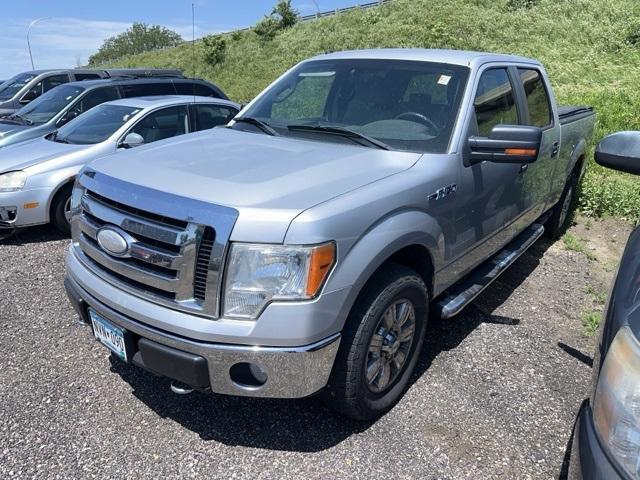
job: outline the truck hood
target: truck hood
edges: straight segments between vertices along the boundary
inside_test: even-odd
[[[75,145],[52,142],[42,138],[32,140],[8,146],[4,148],[0,149],[0,172],[5,172],[15,170],[22,170],[65,155],[77,152],[81,150],[85,150],[89,147],[85,145]]]
[[[219,128],[160,142],[121,153],[117,163],[105,157],[92,163],[91,168],[108,176],[168,193],[234,208],[240,212],[233,234],[273,226],[274,239],[282,239],[291,220],[301,212],[313,206],[365,185],[410,168],[422,156],[417,153],[387,151],[346,144],[267,135]]]

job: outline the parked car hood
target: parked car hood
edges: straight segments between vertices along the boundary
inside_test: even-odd
[[[121,153],[121,161],[98,160],[91,165],[97,171],[132,183],[179,195],[237,208],[245,207],[302,210],[366,184],[409,168],[418,160],[421,154],[378,150],[359,146],[265,135],[220,128],[156,143]]]
[[[119,153],[119,161],[114,162],[106,158],[93,162],[89,168],[108,176],[168,193],[235,208],[240,212],[238,223],[268,224],[272,227],[270,238],[277,242],[282,239],[290,222],[301,212],[313,206],[365,185],[410,168],[422,155],[416,153],[385,151],[355,145],[275,136],[219,128],[164,141]]]
[[[32,127],[28,125],[24,125],[11,122],[5,122],[0,119],[0,139],[27,129],[32,128]]]
[[[0,149],[0,172],[16,170],[22,170],[62,156],[92,147],[85,145],[77,145],[58,143],[41,138],[37,138]]]

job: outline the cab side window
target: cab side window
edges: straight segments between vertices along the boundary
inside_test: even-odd
[[[136,133],[143,137],[145,144],[184,134],[189,131],[188,116],[188,111],[187,106],[182,105],[164,108],[150,113],[138,122],[130,131],[130,133]]]
[[[528,125],[544,128],[552,125],[552,119],[549,96],[545,87],[543,79],[539,71],[534,69],[527,69],[519,68],[518,73],[523,85],[529,112],[529,118]]]
[[[477,121],[478,133],[481,136],[488,136],[494,126],[501,124],[508,125],[515,125],[519,124],[517,107],[515,101],[514,91],[506,68],[493,68],[485,71],[480,78],[474,101],[475,116]]]

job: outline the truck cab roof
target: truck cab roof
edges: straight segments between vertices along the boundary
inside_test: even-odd
[[[528,63],[536,66],[541,63],[534,59],[512,55],[448,49],[397,48],[389,48],[387,49],[375,49],[353,50],[324,54],[313,57],[307,61],[321,60],[364,59],[379,59],[413,61],[424,61],[457,65],[471,67],[487,63],[498,62]]]

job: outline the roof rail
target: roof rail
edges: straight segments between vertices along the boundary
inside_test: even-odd
[[[104,70],[108,78],[140,78],[161,77],[180,78],[184,78],[181,70],[175,69],[143,69],[131,68],[129,69],[110,69]]]

